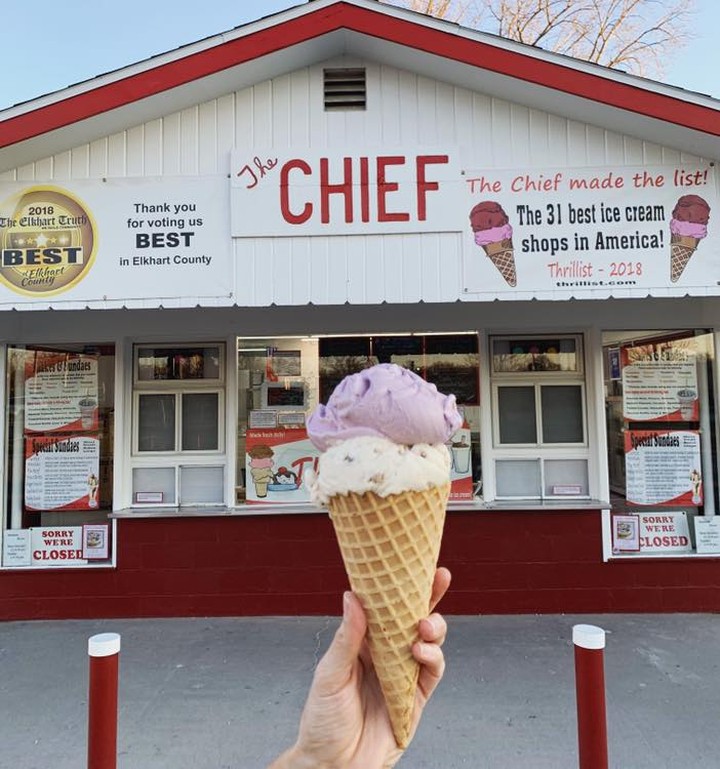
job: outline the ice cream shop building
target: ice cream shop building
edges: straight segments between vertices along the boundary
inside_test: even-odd
[[[720,101],[519,44],[369,0],[312,0],[263,19],[0,112],[0,541],[0,618],[25,618],[337,613],[345,576],[327,512],[312,505],[304,481],[318,454],[305,435],[306,418],[345,375],[382,361],[402,364],[456,397],[465,421],[448,442],[453,480],[440,559],[455,575],[443,608],[449,613],[720,611],[720,500],[717,348],[720,342]]]

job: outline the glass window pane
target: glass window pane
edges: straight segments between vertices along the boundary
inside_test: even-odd
[[[568,385],[566,386],[541,386],[541,399],[543,434],[543,443],[584,443],[582,397],[582,388],[578,385]]]
[[[539,498],[541,494],[540,460],[498,460],[495,465],[496,473],[496,496],[501,497]]]
[[[572,337],[554,338],[535,338],[503,339],[494,339],[492,343],[493,367],[493,373],[510,373],[531,371],[552,372],[579,372],[579,357],[577,351],[576,339]]]
[[[182,451],[202,451],[217,450],[219,446],[218,401],[218,393],[184,393],[182,397]]]
[[[207,504],[222,504],[224,499],[224,467],[204,466],[185,466],[180,468],[180,505]]]
[[[583,459],[574,460],[569,459],[561,460],[547,460],[544,465],[545,479],[545,495],[553,497],[564,496],[587,496],[589,492],[588,465],[587,460]]]
[[[175,394],[141,394],[138,401],[138,450],[142,452],[171,451],[175,450]]]
[[[535,389],[532,385],[522,387],[498,387],[499,436],[501,444],[537,444],[537,434],[535,404]]]
[[[133,496],[133,502],[140,504],[175,504],[175,467],[144,468],[133,468],[132,474]]]

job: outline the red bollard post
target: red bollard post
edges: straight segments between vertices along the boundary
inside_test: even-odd
[[[607,721],[606,717],[604,665],[605,631],[598,627],[587,625],[574,625],[573,630],[573,642],[575,649],[576,695],[577,701],[579,769],[608,769]]]
[[[88,728],[88,769],[116,769],[117,761],[117,714],[118,692],[118,671],[120,644],[120,635],[116,633],[104,633],[90,637],[88,644],[89,663]]]

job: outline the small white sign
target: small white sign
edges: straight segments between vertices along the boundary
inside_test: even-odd
[[[696,540],[696,549],[698,553],[720,553],[720,516],[696,516],[694,520]]]
[[[83,555],[82,538],[83,526],[57,526],[49,527],[31,528],[32,536],[32,566],[41,568],[67,566],[86,565],[86,561]]]
[[[20,529],[18,530],[5,530],[3,537],[3,556],[2,565],[6,567],[31,566],[31,538],[29,529]]]

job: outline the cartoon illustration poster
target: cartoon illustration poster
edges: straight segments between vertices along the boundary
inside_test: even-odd
[[[276,429],[249,428],[246,435],[246,501],[250,504],[276,504],[310,503],[309,493],[304,481],[305,472],[307,468],[316,466],[319,453],[307,437],[306,429],[300,428]]]
[[[699,506],[703,504],[703,484],[701,471],[700,433],[696,431],[628,430],[625,434],[626,494],[628,503],[642,505],[679,506]]]

